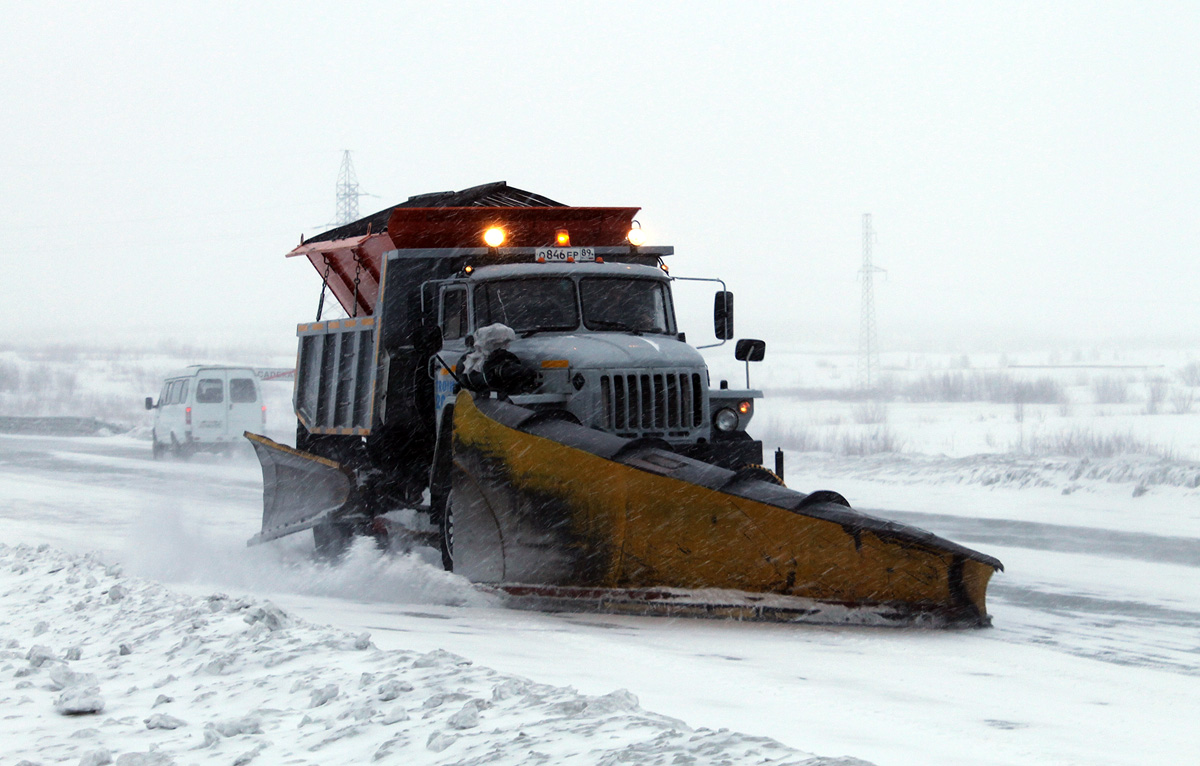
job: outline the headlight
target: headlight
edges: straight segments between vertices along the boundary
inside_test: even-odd
[[[732,431],[737,428],[739,421],[738,414],[732,409],[724,408],[717,411],[714,417],[714,424],[718,430],[726,432]]]

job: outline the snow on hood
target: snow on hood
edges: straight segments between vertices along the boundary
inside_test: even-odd
[[[657,334],[614,333],[581,333],[536,335],[511,342],[509,349],[525,362],[536,364],[544,360],[567,359],[573,368],[637,369],[648,368],[702,368],[705,364],[702,355],[692,347],[672,336]]]

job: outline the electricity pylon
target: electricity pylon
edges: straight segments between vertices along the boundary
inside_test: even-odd
[[[351,156],[350,150],[344,150],[336,187],[337,203],[336,214],[334,223],[340,226],[358,220],[359,216],[358,200],[360,196],[369,196],[360,192]]]

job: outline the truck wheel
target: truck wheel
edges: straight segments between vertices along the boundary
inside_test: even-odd
[[[453,535],[454,531],[453,514],[453,493],[452,490],[442,507],[440,526],[440,546],[444,571],[453,572]]]
[[[850,503],[839,493],[828,490],[817,490],[805,497],[795,508],[798,510],[821,503],[829,503],[843,506],[850,507]]]
[[[453,571],[453,522],[451,506],[453,478],[454,473],[452,443],[454,404],[447,404],[441,414],[441,425],[434,451],[434,458],[430,473],[430,520],[438,526],[443,567],[447,571]]]
[[[321,559],[334,560],[340,558],[348,548],[354,535],[353,526],[349,524],[329,523],[315,525],[312,529],[316,554]]]

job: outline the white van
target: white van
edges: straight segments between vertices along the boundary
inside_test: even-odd
[[[175,456],[186,458],[198,451],[232,453],[236,445],[242,443],[245,430],[260,431],[265,426],[266,408],[262,400],[259,383],[253,369],[242,367],[195,365],[166,376],[157,404],[151,396],[145,399],[146,409],[155,411],[152,435],[154,459],[160,459],[169,449]]]

